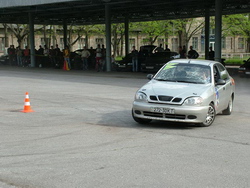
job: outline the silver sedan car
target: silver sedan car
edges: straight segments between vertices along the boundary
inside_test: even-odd
[[[224,66],[220,62],[204,60],[176,59],[178,60],[173,60],[164,65],[155,75],[148,75],[150,81],[138,90],[135,96],[132,109],[132,115],[135,121],[139,123],[148,123],[153,120],[173,121],[178,122],[194,123],[203,126],[210,126],[214,121],[216,114],[221,113],[225,115],[230,115],[233,109],[233,103],[235,95],[235,83],[233,78],[229,74]]]

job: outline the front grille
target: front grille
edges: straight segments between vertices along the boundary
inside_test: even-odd
[[[145,111],[143,112],[144,116],[157,117],[163,118],[163,113],[147,112]]]
[[[171,114],[165,114],[165,118],[174,119],[184,119],[187,117],[185,115]]]
[[[183,99],[181,98],[173,98],[175,99],[171,102],[179,102]]]
[[[170,101],[174,98],[171,96],[165,96],[159,95],[158,97],[160,101]]]
[[[144,116],[154,117],[161,118],[176,119],[186,119],[186,116],[185,115],[177,114],[169,114],[157,113],[153,112],[143,111]]]
[[[165,102],[170,102],[170,103],[167,104],[175,103],[178,103],[182,101],[182,98],[177,98],[179,97],[175,98],[171,96],[169,96],[159,95],[157,99],[157,96],[153,95],[149,95],[151,96],[149,97],[152,102],[155,101],[162,102],[160,101]]]
[[[150,96],[150,99],[153,100],[157,101],[157,97],[155,96]]]

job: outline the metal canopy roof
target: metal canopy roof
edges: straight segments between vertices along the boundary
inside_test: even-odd
[[[215,0],[77,0],[21,0],[13,0],[11,1],[6,1],[9,3],[0,2],[0,23],[11,23],[28,24],[29,22],[28,16],[29,12],[33,13],[34,21],[35,24],[48,24],[61,25],[66,18],[68,24],[82,25],[89,24],[105,24],[105,4],[109,4],[111,9],[111,21],[114,23],[124,22],[127,15],[131,22],[140,21],[160,20],[184,18],[199,17],[205,16],[205,9],[208,8],[211,16],[215,15]],[[222,14],[227,14],[250,13],[250,0],[222,0],[223,6]]]

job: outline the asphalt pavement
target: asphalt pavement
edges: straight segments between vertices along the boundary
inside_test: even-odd
[[[250,124],[250,103],[249,99],[250,87],[250,78],[239,78],[235,71],[231,71],[236,81],[236,94],[233,113],[229,116],[218,115],[211,127],[199,127],[192,125],[155,121],[146,125],[138,125],[131,117],[132,100],[137,89],[147,82],[146,73],[118,72],[101,72],[76,70],[66,71],[55,69],[0,66],[0,178],[0,188],[97,188],[116,188],[141,187],[145,188],[160,187],[187,187],[198,188],[205,187],[228,188],[245,188],[250,187]],[[30,105],[34,112],[30,113],[24,113],[20,112],[24,107],[25,92],[29,92]]]

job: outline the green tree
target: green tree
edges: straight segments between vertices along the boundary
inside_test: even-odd
[[[118,56],[122,54],[123,45],[124,29],[125,31],[124,26],[124,24],[123,23],[120,23],[116,24],[112,24],[111,28],[112,34],[112,39],[113,37],[112,44],[114,54],[115,58],[117,54]]]
[[[89,47],[89,37],[92,35],[99,34],[97,33],[102,33],[102,29],[100,28],[103,26],[97,25],[85,25],[81,26],[71,25],[68,28],[68,33],[67,31],[68,36],[67,43],[68,44],[70,48],[74,45],[83,37],[85,37],[85,44],[84,44],[88,49]]]
[[[147,37],[146,42],[147,40],[148,44],[154,44],[159,36],[168,36],[171,32],[171,25],[169,20],[165,20],[161,21],[155,21],[139,22],[131,23],[130,25],[130,29],[131,31],[136,30],[140,30],[141,32],[141,34],[145,34]]]
[[[23,39],[28,36],[29,32],[29,25],[25,24],[3,24],[5,28],[6,26],[10,32],[14,34],[14,35],[17,39],[18,44],[21,48],[23,40]]]
[[[122,23],[111,24],[111,35],[112,39],[111,43],[113,50],[114,56],[123,54],[122,53],[123,46],[124,28],[124,24]],[[96,25],[92,31],[91,32],[92,35],[96,34],[97,35],[105,35],[105,31],[106,31],[105,25]]]
[[[201,29],[203,28],[205,23],[203,18],[192,18],[188,19],[182,19],[174,20],[172,21],[172,25],[174,25],[174,34],[178,35],[179,41],[179,46],[183,46],[184,45],[188,46],[189,41],[191,40],[193,36],[199,33],[200,33]]]
[[[250,14],[237,14],[233,15],[227,15],[223,16],[223,31],[224,35],[236,36],[239,35],[243,36],[246,40],[246,52],[250,52]]]
[[[21,48],[23,44],[23,40],[28,37],[29,33],[30,33],[29,29],[29,25],[27,24],[3,24],[8,30],[11,34],[12,33],[17,39],[18,44]],[[37,28],[33,31],[36,32],[37,32],[43,29],[45,27],[43,26],[37,26]]]

